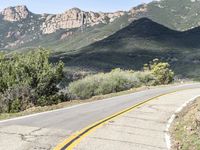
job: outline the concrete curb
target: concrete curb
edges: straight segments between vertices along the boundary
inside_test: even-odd
[[[186,102],[180,107],[176,110],[174,114],[171,116],[167,123],[167,125],[165,131],[165,140],[167,145],[167,149],[170,150],[171,150],[171,145],[172,147],[171,140],[171,136],[169,132],[169,130],[171,126],[171,125],[174,121],[178,113],[179,113],[190,104],[196,101],[198,97],[199,99],[200,95],[199,95],[195,96],[196,97],[190,99]]]

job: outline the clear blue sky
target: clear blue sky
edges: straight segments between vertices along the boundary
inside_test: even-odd
[[[83,10],[85,10],[90,11],[88,10],[95,11],[112,12],[118,10],[128,10],[132,7],[138,5],[142,3],[147,3],[153,0],[0,0],[0,10],[2,10],[4,8],[11,6],[22,5],[26,5],[29,9],[31,11],[35,13],[59,13],[64,12],[64,11],[73,7],[77,7]]]

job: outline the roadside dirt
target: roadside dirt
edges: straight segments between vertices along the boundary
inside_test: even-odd
[[[194,103],[190,104],[185,108],[183,110],[181,113],[177,114],[176,118],[172,124],[170,131],[171,132],[172,140],[172,150],[200,150],[200,98],[198,98]]]

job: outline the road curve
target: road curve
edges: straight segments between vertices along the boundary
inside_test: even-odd
[[[172,119],[176,117],[176,113],[180,112],[182,109],[184,107],[191,102],[197,99],[196,98],[200,96],[200,88],[196,89],[191,89],[182,91],[178,91],[171,93],[159,96],[141,106],[137,107],[130,111],[102,125],[89,133],[84,135],[73,143],[69,146],[67,150],[128,150],[171,150],[170,132],[169,131]]]
[[[113,114],[123,110],[129,107],[158,95],[164,94],[178,90],[191,89],[196,88],[200,88],[200,83],[194,83],[192,84],[188,84],[173,86],[162,87],[143,91],[121,96],[111,98],[75,106],[54,111],[47,112],[9,120],[4,121],[0,121],[0,149],[4,149],[4,148],[12,150],[18,149],[23,150],[30,149],[53,149],[54,146],[73,133],[95,122],[103,119]],[[8,146],[8,144],[13,141],[17,144]]]

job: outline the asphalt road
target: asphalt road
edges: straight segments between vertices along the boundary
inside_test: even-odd
[[[67,131],[71,131],[68,133],[72,133],[85,127],[110,115],[114,113],[118,112],[135,104],[156,96],[162,94],[174,91],[183,89],[200,88],[200,84],[184,84],[186,85],[171,86],[152,89],[147,90],[126,95],[115,97],[98,101],[93,102],[84,104],[82,104],[72,107],[44,113],[39,114],[30,116],[24,117],[17,119],[5,121],[0,121],[0,127],[12,125],[29,126],[34,127],[45,128],[49,128],[62,129]]]
[[[191,89],[180,91],[178,91],[157,97],[141,106],[131,110],[124,114],[110,121],[103,125],[98,127],[87,134],[79,141],[78,140],[66,148],[70,150],[132,150],[171,150],[171,143],[172,145],[171,137],[170,128],[172,121],[176,118],[176,114],[180,112],[191,102],[195,101],[200,95],[200,88],[195,89]],[[67,141],[65,145],[69,145]]]
[[[179,90],[198,88],[200,88],[200,84],[196,83],[197,84],[193,84],[177,85],[179,86],[172,85],[164,87],[160,87],[130,94],[111,98],[78,105],[71,107],[53,111],[22,117],[9,120],[0,121],[0,149],[13,150],[50,150],[55,148],[55,146],[67,138],[75,132],[80,130],[93,123],[132,106],[136,104],[159,95]]]

